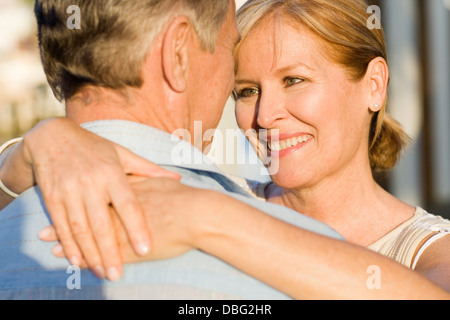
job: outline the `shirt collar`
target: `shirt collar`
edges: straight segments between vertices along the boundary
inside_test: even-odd
[[[142,124],[130,121],[122,120],[103,120],[99,121],[89,122],[80,125],[85,129],[90,131],[104,138],[116,143],[149,160],[161,166],[171,166],[197,170],[208,171],[216,173],[221,173],[220,169],[216,167],[212,161],[199,150],[189,143],[173,135],[155,128]]]

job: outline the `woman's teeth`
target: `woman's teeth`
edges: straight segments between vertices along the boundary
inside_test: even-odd
[[[269,148],[273,151],[281,151],[295,146],[299,143],[301,143],[305,142],[311,138],[313,136],[309,135],[303,135],[305,136],[301,136],[287,139],[276,142],[271,142],[268,144]]]

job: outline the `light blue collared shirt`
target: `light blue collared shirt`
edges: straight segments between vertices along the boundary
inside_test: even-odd
[[[0,299],[190,299],[289,299],[286,295],[243,273],[217,258],[197,250],[193,250],[179,257],[167,260],[125,265],[122,279],[114,283],[98,279],[88,270],[73,270],[65,259],[55,258],[51,253],[51,249],[54,244],[40,241],[37,236],[38,232],[51,223],[38,188],[32,188],[24,193],[0,213]],[[222,173],[212,162],[193,146],[165,132],[137,123],[118,120],[84,123],[84,128],[121,145],[149,160],[182,175],[182,183],[195,187],[215,190],[226,193],[270,215],[299,227],[338,239],[343,239],[339,234],[326,225],[284,207],[257,200]]]

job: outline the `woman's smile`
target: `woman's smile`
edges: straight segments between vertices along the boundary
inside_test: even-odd
[[[277,136],[268,136],[267,143],[268,150],[268,154],[270,157],[281,158],[286,156],[295,152],[303,147],[312,140],[313,136],[309,134],[301,133],[298,133],[289,135],[285,134],[281,134]]]

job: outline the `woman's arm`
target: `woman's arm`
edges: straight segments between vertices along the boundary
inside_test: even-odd
[[[216,256],[255,277],[297,299],[449,299],[450,295],[430,281],[416,273],[385,257],[361,247],[306,231],[285,223],[228,196],[214,191],[194,189],[166,179],[148,179],[132,185],[146,213],[147,222],[154,238],[154,246],[151,254],[144,258],[136,256],[130,248],[118,222],[117,226],[124,260],[129,262],[174,257],[194,247]]]
[[[64,118],[46,120],[26,134],[22,142],[10,148],[0,168],[0,180],[12,191],[19,194],[36,184],[40,187],[45,202],[65,252],[72,264],[79,265],[85,257],[89,266],[101,277],[108,276],[112,280],[120,276],[122,263],[115,237],[112,222],[109,216],[109,205],[113,206],[124,223],[134,249],[141,254],[147,253],[150,245],[150,234],[145,225],[143,212],[127,180],[127,175],[164,176],[179,179],[179,175],[165,170],[121,147],[79,127],[76,123]],[[2,209],[13,199],[1,192],[0,203]]]
[[[23,144],[23,139],[13,139],[4,145],[5,147],[2,146],[2,151],[0,155],[0,179],[3,185],[7,189],[0,188],[0,211],[9,204],[21,193],[34,185],[34,178],[31,167],[30,167],[25,159]]]
[[[229,263],[258,278],[296,298],[304,299],[425,299],[450,298],[444,291],[416,273],[389,259],[361,247],[315,234],[283,223],[235,202],[233,206],[226,214],[221,206],[216,206],[217,215],[211,215],[209,219],[216,217],[210,224],[213,228],[208,232],[201,232],[209,236],[199,236],[197,246],[204,251],[217,255]],[[246,222],[236,216],[234,224],[230,217],[222,218],[230,214],[234,216],[236,212],[246,212],[245,218]],[[230,200],[223,198],[223,203]],[[238,247],[240,252],[235,251]]]
[[[423,254],[420,258],[416,266],[415,271],[423,275],[427,278],[433,281],[441,286],[450,292],[450,234],[433,243],[430,247],[425,250]]]

